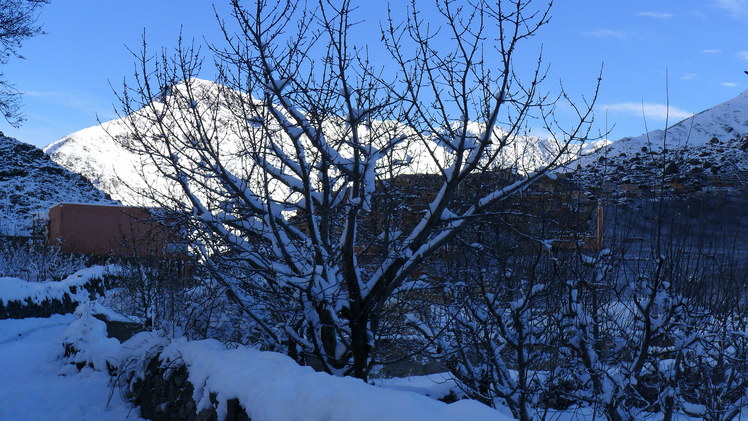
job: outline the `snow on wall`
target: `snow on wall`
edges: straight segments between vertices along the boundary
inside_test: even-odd
[[[335,421],[458,420],[489,420],[498,421],[511,419],[475,401],[464,400],[451,404],[446,404],[415,393],[385,389],[367,384],[358,379],[336,377],[301,366],[285,355],[273,352],[264,352],[249,348],[227,349],[219,342],[214,340],[190,341],[180,338],[169,344],[160,355],[163,360],[184,362],[189,369],[189,381],[195,386],[194,397],[199,409],[211,406],[209,395],[214,392],[219,403],[217,419],[222,419],[226,412],[226,402],[234,398],[238,399],[253,421],[329,420]]]
[[[67,362],[83,365],[102,371],[118,366],[126,371],[138,366],[145,367],[155,355],[162,361],[162,367],[173,369],[183,366],[187,368],[189,382],[194,388],[193,398],[197,406],[197,412],[214,407],[211,396],[219,403],[216,412],[218,420],[225,419],[228,401],[237,399],[252,421],[399,421],[435,421],[484,420],[501,421],[513,419],[476,401],[464,400],[447,404],[413,392],[373,386],[358,379],[336,377],[299,365],[286,355],[244,347],[229,349],[217,340],[190,341],[183,337],[170,341],[155,332],[140,332],[121,344],[115,339],[107,338],[106,324],[92,315],[105,313],[108,319],[117,319],[116,315],[97,302],[80,305],[76,310],[77,320],[66,330],[63,342],[72,346],[75,352],[66,356]],[[136,376],[127,381],[143,380],[143,373],[131,373]]]
[[[16,301],[23,302],[28,299],[35,304],[40,304],[46,300],[62,300],[65,294],[69,294],[75,300],[84,301],[88,299],[88,293],[83,286],[93,279],[103,277],[108,268],[101,266],[94,266],[94,267],[83,269],[78,271],[61,281],[39,282],[28,282],[18,278],[8,277],[0,277],[0,301],[7,306],[9,301]]]

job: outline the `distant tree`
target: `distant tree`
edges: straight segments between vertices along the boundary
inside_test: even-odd
[[[220,21],[226,35],[226,47],[213,47],[223,87],[217,89],[195,79],[201,64],[200,55],[190,48],[180,48],[174,56],[150,57],[144,50],[135,84],[124,88],[122,103],[131,134],[122,143],[143,154],[172,186],[153,197],[163,204],[183,210],[197,229],[196,245],[220,282],[269,342],[287,346],[288,354],[331,373],[367,378],[387,301],[405,287],[412,273],[466,227],[489,215],[492,206],[518,193],[565,160],[571,147],[587,138],[596,94],[579,108],[569,101],[578,118],[565,130],[557,126],[552,114],[557,100],[539,91],[545,75],[540,57],[528,66],[515,63],[518,48],[548,22],[550,5],[522,0],[492,2],[437,0],[437,22],[427,22],[413,2],[403,23],[392,18],[382,24],[382,47],[393,59],[384,70],[370,61],[366,48],[354,47],[350,38],[355,23],[351,1],[318,1],[315,9],[306,9],[301,2],[260,0],[246,7],[232,0],[232,23]],[[413,224],[388,223],[372,234],[368,225],[379,217],[374,206],[376,191],[393,184],[398,174],[430,171],[434,182],[423,207],[412,211]],[[522,156],[511,153],[532,115],[558,137],[548,165],[526,176]],[[460,188],[475,174],[495,175],[502,171],[518,174],[514,182],[493,187],[466,201],[458,200]]]
[[[12,57],[23,58],[19,53],[22,43],[29,38],[42,33],[41,27],[36,24],[39,8],[49,0],[0,0],[0,65],[5,65]],[[19,126],[24,119],[20,112],[20,93],[13,84],[5,79],[4,72],[0,71],[0,112],[9,123],[15,127]]]

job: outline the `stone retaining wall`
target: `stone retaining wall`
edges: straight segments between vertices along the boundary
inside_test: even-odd
[[[194,386],[188,381],[188,372],[186,366],[182,365],[171,367],[165,367],[158,354],[150,360],[143,374],[143,378],[134,381],[131,387],[131,401],[140,408],[140,415],[144,418],[156,421],[218,421],[216,409],[219,405],[214,394],[210,395],[212,407],[197,412],[197,405],[193,398]],[[226,402],[227,412],[226,417],[222,421],[251,421],[245,410],[241,406],[238,399],[232,399]]]
[[[77,286],[70,286],[70,290],[64,294],[61,298],[48,298],[41,301],[37,302],[28,297],[22,300],[9,300],[5,303],[0,299],[0,319],[18,319],[34,317],[44,318],[56,314],[66,314],[74,312],[80,302],[75,297],[80,295]],[[91,279],[82,286],[88,294],[88,298],[93,299],[97,296],[104,294],[104,281],[100,279]]]

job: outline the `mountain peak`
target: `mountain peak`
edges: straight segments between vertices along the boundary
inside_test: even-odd
[[[224,86],[216,82],[195,77],[189,78],[175,82],[168,86],[162,88],[158,95],[156,97],[162,101],[176,93],[180,93],[181,97],[186,95],[185,91],[189,85],[189,87],[194,95],[198,97],[208,94],[214,94],[225,88]]]
[[[157,185],[164,186],[164,182],[158,180],[159,173],[148,158],[122,146],[132,135],[129,128],[131,123],[146,128],[153,124],[153,117],[148,114],[150,109],[136,110],[125,119],[114,120],[73,133],[49,145],[46,149],[47,154],[59,164],[86,177],[102,190],[129,205],[149,205],[148,198],[138,196],[138,190],[153,189]],[[194,78],[178,82],[163,90],[157,101],[176,103],[175,113],[168,113],[167,119],[178,119],[182,109],[186,111],[193,107],[217,107],[203,114],[211,119],[203,123],[222,145],[222,152],[229,154],[246,147],[243,139],[232,127],[243,126],[236,114],[225,101],[209,100],[225,92],[228,88],[215,82]],[[547,164],[559,152],[559,145],[552,141],[527,134],[517,136],[502,150],[501,163],[519,172],[531,172]],[[432,159],[447,161],[435,137],[432,151],[428,151],[423,143],[415,142],[393,152],[399,160],[412,163],[403,171],[411,173],[433,173],[438,167]],[[569,157],[578,155],[579,150],[600,147],[602,143],[594,142],[585,146],[573,144],[566,153]],[[484,125],[470,121],[469,128],[472,136],[478,136],[486,130]],[[323,124],[329,124],[331,130],[340,126],[343,120],[337,121],[332,117]],[[506,136],[506,132],[499,128],[494,128],[492,135],[498,139]],[[182,91],[188,86],[193,91],[194,97],[186,98]],[[403,123],[400,127],[405,134],[409,129]],[[183,106],[185,98],[194,102]],[[388,125],[392,122],[378,122]]]

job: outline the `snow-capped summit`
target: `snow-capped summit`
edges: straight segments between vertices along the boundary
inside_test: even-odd
[[[130,141],[132,123],[147,130],[154,125],[153,110],[161,110],[165,101],[175,101],[176,109],[182,109],[184,117],[196,109],[204,110],[225,87],[210,81],[193,78],[162,88],[159,94],[155,95],[157,99],[132,113],[70,134],[48,145],[44,151],[52,160],[71,171],[81,174],[99,189],[106,192],[113,198],[131,206],[149,206],[155,204],[140,193],[145,189],[154,188],[164,190],[164,180],[147,156],[139,153],[126,146],[136,144]],[[216,114],[210,116],[224,123],[232,114],[222,106]],[[186,90],[189,86],[191,96],[200,100],[193,104],[181,103],[188,96]],[[165,117],[172,123],[179,117],[178,112]],[[225,137],[225,128],[221,126],[220,130]],[[235,139],[236,145],[241,144],[240,139]]]
[[[54,162],[41,150],[33,146],[0,134],[0,235],[28,235],[32,230],[34,215],[45,216],[51,206],[61,202],[94,203],[116,203],[94,187],[87,179],[64,168]]]
[[[125,147],[131,134],[129,128],[133,123],[143,128],[155,124],[145,108],[118,119],[112,120],[71,134],[47,146],[45,150],[51,159],[70,170],[81,174],[102,190],[128,205],[150,205],[149,201],[138,195],[138,191],[160,185],[164,188],[169,188],[156,169],[151,166],[147,157]],[[217,109],[205,113],[214,121],[202,122],[214,128],[214,134],[221,137],[223,151],[238,151],[244,142],[230,129],[239,120],[223,100],[215,101],[227,88],[214,82],[198,79],[192,79],[163,89],[154,102],[145,106],[160,109],[166,101],[175,101],[181,111],[167,113],[166,119],[190,118],[191,110],[203,110],[218,103]],[[554,141],[529,135],[515,137],[504,150],[500,158],[504,167],[510,166],[519,172],[531,172],[547,164],[557,154],[559,146]],[[399,152],[407,156],[398,157],[412,163],[406,172],[425,173],[436,171],[436,167],[431,160],[432,156],[423,144],[416,142]],[[180,103],[185,100],[184,90],[188,85],[197,101],[191,104]],[[583,146],[582,151],[588,151],[604,146],[605,142],[595,142]],[[482,131],[480,124],[471,122],[468,129],[477,137]],[[493,135],[499,138],[507,134],[497,127]],[[568,156],[576,156],[580,147],[573,147]],[[330,121],[331,126],[344,124],[343,120],[338,122]],[[408,129],[403,124],[402,131],[408,133]],[[390,122],[381,122],[377,124],[399,124]],[[437,150],[431,145],[432,151]]]
[[[142,125],[152,124],[146,116],[145,109],[128,115],[77,131],[54,142],[44,148],[44,152],[54,161],[65,168],[82,175],[98,188],[124,204],[136,206],[153,204],[139,196],[137,192],[152,185],[158,177],[146,158],[126,148],[127,139],[130,135],[128,119]],[[163,88],[156,101],[151,106],[158,107],[171,97],[182,97],[188,84],[195,97],[207,97],[215,93],[222,87],[214,82],[193,78],[187,82],[183,81]]]

